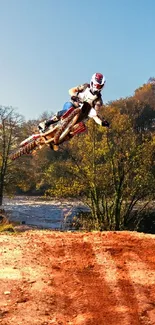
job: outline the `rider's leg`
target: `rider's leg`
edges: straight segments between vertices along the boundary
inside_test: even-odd
[[[74,105],[70,102],[66,102],[64,105],[62,110],[57,112],[56,114],[49,119],[38,124],[40,125],[38,126],[40,130],[44,130],[52,124],[53,124],[59,121],[61,117],[67,110],[73,106]]]
[[[46,121],[46,125],[49,123],[48,127],[51,123],[52,124],[58,121],[59,119],[60,121],[61,116],[66,112],[68,112],[66,111],[74,105],[70,102],[66,102],[64,105],[62,110],[57,112],[50,120]]]
[[[63,109],[57,113],[57,117],[60,119],[62,115],[68,111],[73,105],[71,102],[67,102],[63,105]]]

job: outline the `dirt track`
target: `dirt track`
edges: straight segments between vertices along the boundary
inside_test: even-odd
[[[155,236],[128,232],[120,232],[66,233],[34,230],[14,235],[0,234],[0,325],[30,325],[46,325],[51,324],[68,325],[129,325],[155,325]]]

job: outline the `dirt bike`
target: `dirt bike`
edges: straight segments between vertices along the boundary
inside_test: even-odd
[[[40,149],[44,146],[47,145],[54,149],[55,145],[57,150],[59,145],[65,141],[68,140],[77,134],[85,131],[87,126],[82,122],[84,117],[88,116],[89,110],[90,112],[91,106],[86,101],[82,106],[77,108],[71,107],[67,112],[63,114],[60,120],[56,123],[50,125],[44,132],[40,131],[33,134],[20,143],[18,147],[8,155],[11,160],[15,160],[23,155],[32,154],[38,149]]]

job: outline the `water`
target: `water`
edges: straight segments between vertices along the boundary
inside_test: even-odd
[[[10,221],[15,222],[22,223],[31,226],[36,226],[43,229],[53,229],[64,230],[70,228],[70,222],[74,216],[78,214],[78,212],[83,211],[90,211],[88,207],[81,202],[73,199],[69,200],[46,200],[40,197],[28,197],[23,196],[19,197],[15,197],[14,199],[4,198],[2,207],[5,211]]]

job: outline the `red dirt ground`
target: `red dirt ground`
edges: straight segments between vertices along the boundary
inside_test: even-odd
[[[46,325],[50,324],[69,325],[155,325],[155,235],[132,232],[104,232],[80,233],[31,230],[21,233],[14,234],[2,233],[0,237],[0,325],[36,325]]]

